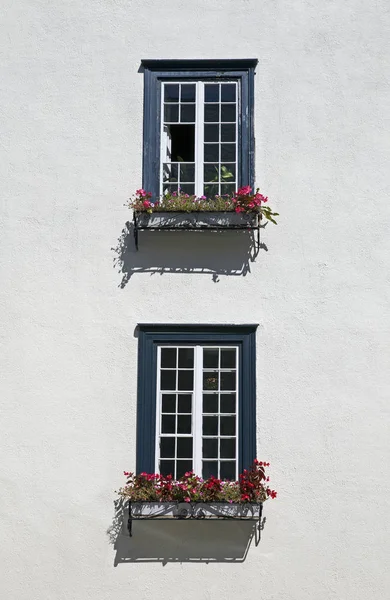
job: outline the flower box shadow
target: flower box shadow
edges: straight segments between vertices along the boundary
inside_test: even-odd
[[[137,251],[134,242],[134,223],[127,222],[118,239],[116,247],[112,248],[114,255],[114,266],[122,276],[118,287],[124,288],[130,280],[132,276],[138,273],[149,273],[150,275],[170,273],[194,273],[211,275],[214,282],[218,281],[220,275],[237,276],[246,276],[250,271],[250,264],[255,261],[260,249],[268,250],[264,243],[258,246],[254,230],[226,230],[216,231],[195,229],[191,231],[180,230],[166,231],[147,229],[140,232],[139,250]]]
[[[125,563],[148,562],[158,562],[164,565],[170,562],[245,562],[251,543],[258,544],[265,519],[261,521],[229,520],[222,519],[218,520],[177,519],[163,520],[154,519],[150,520],[133,520],[132,538],[128,532],[128,507],[120,501],[116,506],[116,511],[113,525],[108,532],[115,551],[114,566]]]

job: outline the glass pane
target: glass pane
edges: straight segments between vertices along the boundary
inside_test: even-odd
[[[195,122],[195,104],[189,104],[187,105],[181,105],[181,122]]]
[[[204,109],[204,121],[207,122],[219,122],[219,105],[209,104],[205,104]]]
[[[213,475],[214,477],[218,477],[218,462],[216,461],[203,461],[202,477],[205,479],[209,478]]]
[[[234,164],[228,164],[226,165],[221,165],[221,181],[225,181],[229,182],[230,181],[234,182],[235,181],[236,171],[236,165]]]
[[[195,84],[182,84],[181,87],[181,102],[195,102]]]
[[[222,104],[221,107],[221,122],[235,122],[236,118],[236,105],[234,104]]]
[[[221,372],[220,375],[221,386],[220,390],[235,390],[236,388],[236,374],[235,370],[230,372]]]
[[[221,416],[220,419],[220,425],[221,435],[235,435],[236,431],[236,418],[234,417]]]
[[[164,85],[164,102],[179,102],[179,85],[177,84],[168,84]]]
[[[235,183],[231,184],[225,184],[225,183],[221,185],[221,195],[227,195],[225,194],[232,195],[236,190],[236,185]]]
[[[163,186],[163,194],[165,194],[169,192],[171,193],[176,192],[177,194],[178,190],[178,186],[179,185],[175,184],[170,183],[172,184],[167,184]]]
[[[213,197],[219,193],[219,188],[218,184],[214,185],[205,185],[204,188],[204,193],[208,198],[212,198]]]
[[[203,412],[206,413],[218,413],[218,394],[203,394]]]
[[[218,458],[218,439],[213,439],[203,438],[203,458]]]
[[[193,164],[180,164],[180,183],[183,182],[194,182],[195,180],[195,165]],[[179,351],[179,356],[180,354],[180,349]],[[193,349],[192,352],[193,354]]]
[[[207,142],[218,142],[219,140],[219,126],[217,125],[207,125],[207,123],[204,127],[204,141]]]
[[[179,415],[178,418],[177,433],[182,434],[190,434],[191,432],[191,415]]]
[[[164,433],[175,433],[175,419],[176,419],[175,415],[163,415],[162,417],[162,421],[161,432]]]
[[[236,411],[236,394],[234,393],[232,394],[221,394],[220,397],[220,412],[223,413],[235,413]]]
[[[214,417],[204,416],[203,419],[203,435],[218,435],[218,417],[212,416]],[[224,417],[225,419],[228,417]]]
[[[235,480],[236,476],[236,465],[234,461],[224,461],[220,463],[220,475],[221,479],[224,479]]]
[[[161,390],[175,390],[176,388],[176,371],[174,370],[162,370],[161,373]]]
[[[192,460],[178,460],[176,464],[177,471],[176,476],[177,480],[184,476],[186,472],[191,472],[193,469],[193,465]]]
[[[219,100],[219,84],[205,84],[205,102],[218,102]]]
[[[177,437],[177,458],[192,458],[192,437],[182,437],[184,438],[179,437],[178,439]]]
[[[162,348],[161,351],[161,367],[164,368],[175,368],[176,366],[177,349],[175,348]]]
[[[167,122],[178,122],[179,118],[179,105],[175,104],[166,104],[164,107],[164,121]]]
[[[236,350],[235,348],[231,348],[229,349],[221,349],[221,368],[235,368],[236,366]]]
[[[235,102],[236,100],[236,85],[234,84],[222,84],[221,87],[221,101],[224,102]]]
[[[219,364],[218,362],[219,358],[219,349],[217,348],[204,348],[203,351],[203,367],[206,368],[218,368]]]
[[[218,162],[219,160],[219,144],[204,144],[204,161],[207,162]]]
[[[178,413],[191,413],[192,411],[191,407],[192,405],[192,396],[187,394],[180,394],[178,397]]]
[[[167,181],[176,182],[178,181],[178,165],[176,164],[165,163],[163,166],[163,182]]]
[[[236,158],[236,145],[234,144],[222,144],[221,149],[221,161],[234,162],[235,162]]]
[[[204,181],[207,182],[219,181],[219,165],[217,164],[205,164],[204,167]]]
[[[163,458],[167,458],[174,457],[175,455],[175,437],[161,437],[160,440],[160,456]]]
[[[215,372],[203,372],[203,389],[206,390],[218,390],[218,376],[219,376],[218,372],[214,371]]]
[[[236,452],[236,438],[229,438],[227,439],[221,439],[220,442],[220,458],[235,458]]]
[[[225,124],[221,125],[221,141],[224,142],[234,142],[236,139],[236,127],[234,124],[230,125],[226,125]]]
[[[174,394],[163,394],[162,397],[162,412],[165,413],[175,413],[176,411],[176,395]]]
[[[184,370],[178,372],[178,389],[181,390],[193,390],[193,371],[191,370]]]
[[[180,184],[180,189],[183,194],[194,195],[195,191],[195,184],[190,184],[186,183],[188,184]]]
[[[172,460],[160,460],[160,473],[165,476],[170,475],[174,476],[174,461]]]

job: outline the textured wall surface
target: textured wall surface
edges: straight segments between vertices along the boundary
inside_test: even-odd
[[[220,1],[148,0],[3,0],[0,26],[1,104],[0,339],[1,343],[0,594],[4,600],[111,600],[169,598],[256,598],[282,600],[384,600],[389,590],[389,410],[390,256],[389,149],[389,57],[390,15],[387,1],[251,0]],[[242,553],[247,536],[243,528],[195,528],[186,523],[155,527],[136,523],[133,539],[119,535],[114,548],[113,492],[122,482],[122,470],[135,467],[137,340],[133,333],[138,322],[258,323],[258,457],[271,461],[272,481],[280,497],[265,506],[266,523],[260,544]],[[141,180],[143,78],[138,71],[141,58],[259,58],[256,79],[256,180],[281,215],[279,226],[269,226],[262,232],[263,250],[251,262],[244,237],[175,234],[143,235],[137,256],[122,233],[130,213],[122,205]]]

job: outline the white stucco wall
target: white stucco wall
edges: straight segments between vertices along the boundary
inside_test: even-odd
[[[285,600],[383,600],[389,593],[389,336],[389,226],[388,119],[390,15],[387,0],[322,1],[306,0],[255,1],[93,0],[3,0],[0,30],[1,108],[0,338],[2,347],[1,390],[0,597],[5,600],[109,600],[169,598],[255,598]],[[258,457],[271,461],[272,481],[280,497],[265,507],[266,524],[259,547],[251,546],[244,562],[171,562],[169,558],[198,556],[200,531],[162,528],[156,537],[153,561],[153,531],[135,528],[134,539],[120,538],[120,551],[141,561],[121,564],[106,532],[112,523],[114,491],[122,482],[122,470],[135,468],[137,341],[133,334],[137,322],[258,322]],[[264,229],[262,250],[245,276],[223,274],[224,269],[240,269],[242,247],[230,237],[196,239],[182,233],[143,237],[138,256],[130,247],[125,263],[130,279],[115,266],[116,248],[129,213],[122,205],[141,182],[143,77],[138,71],[141,58],[259,58],[256,79],[256,180],[281,214],[280,225]],[[211,552],[236,554],[241,533],[232,541],[221,528],[213,535]],[[179,272],[160,272],[167,265]],[[189,265],[197,273],[180,271]]]

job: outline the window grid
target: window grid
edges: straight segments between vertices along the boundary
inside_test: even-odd
[[[216,195],[231,194],[236,190],[238,177],[238,115],[239,101],[238,94],[239,88],[236,81],[212,82],[192,82],[180,83],[171,81],[162,83],[162,111],[160,187],[160,193],[173,192],[180,190],[185,193],[212,197]],[[182,160],[172,160],[172,127],[179,125],[194,125],[194,161]],[[191,107],[193,103],[187,102],[188,98],[195,99],[194,109],[191,114],[194,120],[183,120],[182,110]],[[195,89],[195,94],[192,98],[188,92],[186,102],[183,101],[183,89]],[[183,118],[188,118],[185,112]]]
[[[237,346],[158,346],[157,404],[156,453],[155,463],[156,470],[165,474],[171,473],[177,479],[187,471],[193,470],[199,475],[207,477],[212,474],[220,478],[236,479],[238,475],[238,350]],[[206,429],[210,424],[210,418],[217,423],[217,430]],[[210,460],[202,454],[212,453]],[[188,361],[184,365],[184,355]],[[210,364],[210,357],[215,361]]]

